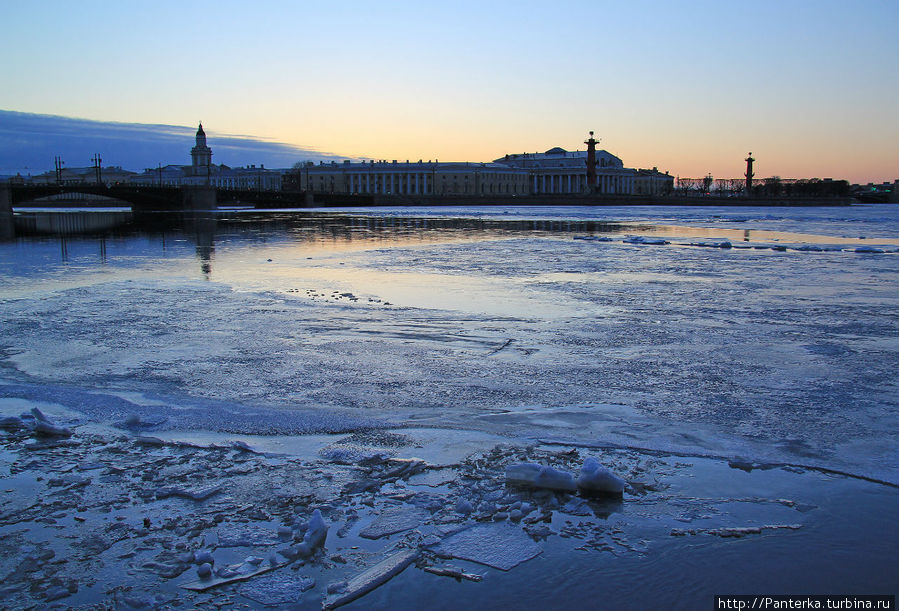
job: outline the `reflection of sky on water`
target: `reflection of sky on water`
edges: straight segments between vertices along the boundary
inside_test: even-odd
[[[756,244],[828,244],[840,249],[870,244],[899,245],[890,224],[885,224],[869,209],[766,209],[753,217],[752,209],[709,214],[706,209],[636,208],[507,208],[450,209],[463,216],[451,217],[447,209],[403,209],[404,217],[387,216],[383,209],[354,210],[344,213],[223,211],[213,217],[153,217],[133,223],[116,210],[79,213],[90,220],[61,222],[52,219],[78,217],[78,212],[19,211],[19,226],[25,217],[38,217],[42,228],[80,226],[94,228],[90,235],[20,235],[14,240],[0,243],[0,283],[4,297],[122,279],[162,276],[210,279],[250,290],[278,290],[305,283],[364,294],[411,307],[467,309],[490,312],[544,308],[532,299],[520,304],[520,285],[483,279],[404,255],[410,249],[438,244],[473,244],[536,237],[563,240],[590,235],[620,238],[626,235],[646,235],[681,241],[726,240]],[[532,289],[542,281],[613,282],[615,277],[604,273],[573,277],[567,273],[536,269],[525,275]],[[369,250],[379,262],[402,250],[405,268],[377,269],[351,254]],[[800,222],[814,228],[821,219],[831,219],[826,234],[755,228],[779,225],[797,229]],[[869,238],[844,237],[856,225],[873,222],[876,229]],[[559,303],[558,298],[551,306],[557,315],[574,315],[581,306],[576,302]],[[773,220],[779,215],[796,217],[785,223]],[[884,206],[875,212],[895,213],[894,206]],[[626,277],[631,282],[641,281],[633,272]]]

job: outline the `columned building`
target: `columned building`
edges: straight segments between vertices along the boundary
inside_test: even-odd
[[[587,179],[587,151],[567,151],[559,146],[542,153],[509,154],[493,162],[495,163],[529,170],[530,176],[530,193],[535,194],[569,194],[586,193],[590,191]],[[621,159],[604,150],[596,151],[597,192],[604,194],[633,194],[636,170],[625,168]]]
[[[529,173],[525,170],[495,163],[456,163],[424,162],[372,161],[352,162],[347,160],[340,163],[335,162],[314,164],[310,162],[295,168],[300,189],[321,193],[413,195],[458,195],[479,196],[502,195],[525,195],[529,193]]]
[[[587,175],[587,151],[568,151],[557,146],[543,153],[509,154],[490,163],[460,163],[376,161],[307,163],[294,169],[299,189],[322,193],[414,195],[456,195],[479,196],[505,195],[582,194],[590,193]],[[595,193],[634,195],[639,174],[636,169],[625,168],[621,159],[602,149],[595,156],[597,184]],[[663,188],[653,183],[652,188],[659,191]]]
[[[651,169],[637,169],[634,185],[635,187],[634,194],[639,195],[669,195],[673,192],[674,184],[674,177],[667,173],[661,173],[655,166]]]

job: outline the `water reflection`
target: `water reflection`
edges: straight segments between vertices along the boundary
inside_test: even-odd
[[[196,255],[200,263],[201,272],[205,278],[209,279],[212,269],[212,262],[215,249],[215,235],[217,224],[217,215],[207,213],[197,213],[186,216],[183,220],[185,232],[193,235],[196,246]]]
[[[68,235],[101,234],[120,227],[126,226],[133,221],[133,215],[130,209],[121,209],[94,211],[65,209],[67,210],[31,210],[16,212],[12,219],[12,226],[15,233],[22,236],[45,235]]]
[[[373,216],[297,211],[279,212],[232,211],[198,214],[147,213],[134,215],[128,210],[15,213],[15,237],[0,244],[4,251],[22,250],[20,254],[4,255],[10,261],[5,267],[0,260],[0,273],[17,276],[39,273],[55,264],[122,264],[126,259],[135,266],[137,259],[184,260],[188,248],[203,277],[210,278],[214,271],[213,262],[216,257],[234,259],[239,251],[260,253],[259,246],[274,248],[291,247],[295,256],[311,257],[380,247],[505,239],[517,237],[553,237],[622,236],[630,234],[663,236],[673,240],[699,238],[775,244],[793,243],[869,244],[872,240],[773,231],[583,219],[534,218],[525,219],[423,216]],[[42,247],[52,242],[57,244],[56,255]],[[899,240],[877,240],[883,244],[899,244]]]

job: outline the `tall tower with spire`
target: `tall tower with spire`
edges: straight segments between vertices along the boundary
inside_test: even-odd
[[[196,145],[191,149],[192,169],[193,176],[208,176],[211,163],[212,152],[210,147],[207,146],[205,133],[201,121],[199,127],[196,133]]]

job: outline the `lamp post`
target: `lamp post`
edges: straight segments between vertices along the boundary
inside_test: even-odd
[[[101,175],[101,164],[102,160],[100,157],[99,153],[95,153],[91,160],[94,164],[95,176],[96,182],[98,185],[102,184]]]

